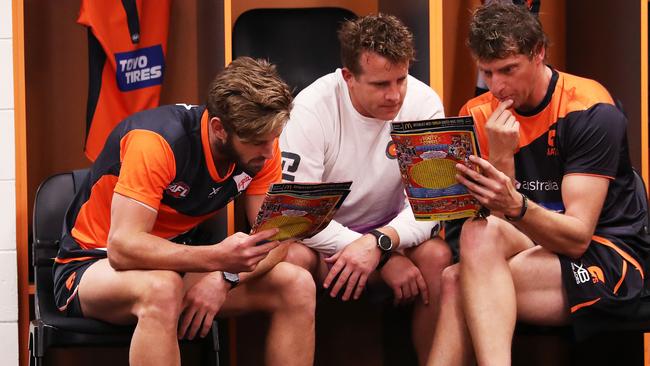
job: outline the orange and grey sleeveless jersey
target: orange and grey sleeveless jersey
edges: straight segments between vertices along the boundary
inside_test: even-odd
[[[597,82],[553,70],[551,81],[545,97],[539,106],[530,112],[512,111],[520,124],[520,140],[515,157],[515,173],[519,191],[547,209],[563,212],[564,208],[561,193],[562,180],[565,175],[574,174],[594,175],[608,178],[610,183],[602,211],[594,234],[633,239],[630,243],[637,255],[644,259],[650,247],[639,234],[644,224],[646,214],[642,203],[645,198],[635,193],[635,180],[629,156],[626,130],[627,122],[625,116],[614,104],[607,90]],[[468,101],[461,109],[460,115],[473,115],[476,124],[480,147],[484,158],[489,158],[489,149],[485,126],[487,120],[499,102],[490,92]]]
[[[205,106],[169,105],[138,113],[121,122],[109,136],[104,148],[91,168],[88,181],[84,183],[67,212],[62,235],[71,237],[75,240],[63,240],[55,262],[59,263],[106,257],[107,239],[110,226],[110,213],[112,197],[115,192],[135,200],[156,210],[158,214],[151,234],[164,238],[172,238],[189,230],[210,216],[244,191],[248,194],[265,194],[270,183],[281,180],[281,164],[279,147],[276,141],[273,157],[267,161],[261,171],[255,176],[250,175],[234,162],[224,177],[220,177],[215,167],[208,139],[208,116]]]
[[[89,87],[86,123],[86,141],[85,152],[90,161],[96,159],[112,129],[122,120],[133,113],[158,106],[165,68],[164,59],[166,52],[170,7],[171,0],[138,0],[104,1],[82,0],[78,23],[88,27],[89,71]]]

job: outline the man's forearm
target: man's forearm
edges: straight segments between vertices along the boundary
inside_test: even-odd
[[[511,154],[507,155],[500,157],[491,155],[488,161],[498,170],[502,172],[508,176],[515,185],[516,185],[515,171],[514,156]]]
[[[540,245],[553,252],[575,258],[582,256],[582,255],[589,245],[594,229],[579,219],[571,216],[551,211],[544,208],[529,200],[528,203],[528,208],[522,220],[514,223],[518,228],[537,244]]]
[[[107,250],[110,264],[117,270],[143,270],[148,269],[169,270],[181,272],[208,272],[220,269],[220,264],[215,255],[213,246],[192,246],[174,243],[162,238],[146,233],[138,233],[125,238],[114,237],[110,238]]]

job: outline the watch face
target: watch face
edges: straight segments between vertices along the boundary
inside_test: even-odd
[[[236,284],[239,282],[239,278],[238,274],[226,272],[223,272],[223,276],[226,281],[232,284]]]
[[[391,239],[387,236],[385,235],[381,235],[378,239],[378,245],[380,248],[381,249],[385,251],[390,251],[392,248],[392,243]]]

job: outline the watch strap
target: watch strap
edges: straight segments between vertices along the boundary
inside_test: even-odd
[[[385,265],[392,255],[392,251],[382,251],[379,262],[376,268],[376,270],[380,270]]]
[[[518,215],[513,217],[506,215],[503,216],[509,221],[512,222],[516,222],[522,220],[527,210],[527,200],[528,202],[527,196],[522,193],[520,193],[522,197],[522,206],[520,211]]]
[[[387,235],[375,229],[372,230],[368,231],[368,233],[374,236],[377,240],[377,247],[380,249],[381,253],[379,262],[376,268],[376,270],[380,270],[386,263],[390,258],[392,254],[392,250],[385,250],[380,246],[379,245],[379,239],[382,235],[390,239]]]
[[[367,233],[372,235],[378,240],[380,236],[384,235],[383,233],[375,229],[369,231]]]

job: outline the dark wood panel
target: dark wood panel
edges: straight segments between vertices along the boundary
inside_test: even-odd
[[[638,1],[574,0],[567,2],[566,37],[567,72],[597,80],[609,90],[613,97],[622,103],[628,118],[628,135],[631,159],[635,167],[641,169],[641,106],[640,93],[641,89],[640,46],[640,6]]]

